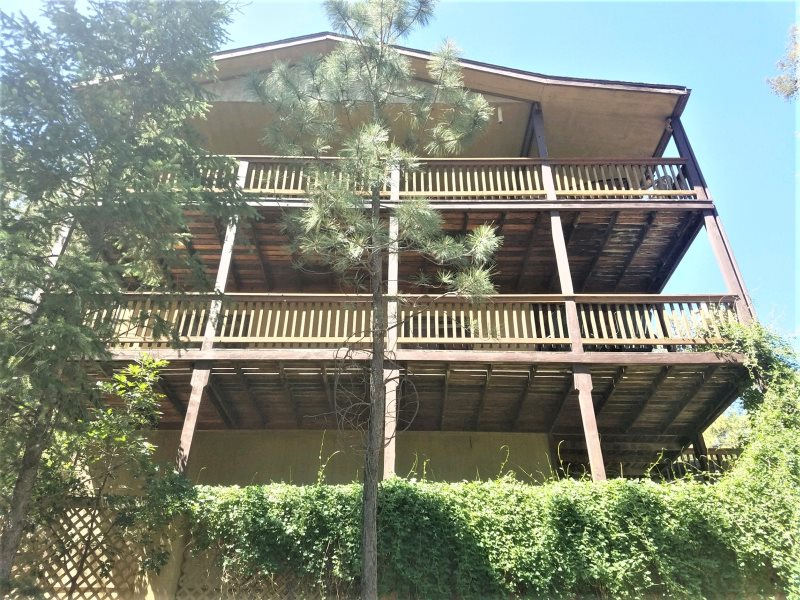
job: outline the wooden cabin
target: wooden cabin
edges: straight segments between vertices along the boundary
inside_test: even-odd
[[[441,211],[446,231],[458,235],[491,221],[505,241],[497,256],[497,294],[478,306],[455,297],[434,298],[407,282],[427,264],[418,254],[402,253],[392,256],[387,284],[399,322],[389,348],[400,382],[390,386],[384,473],[452,480],[495,477],[504,462],[524,478],[540,479],[560,470],[594,476],[639,476],[653,463],[677,457],[690,444],[703,451],[700,433],[734,400],[742,370],[740,358],[702,349],[720,340],[719,320],[751,321],[754,311],[713,201],[680,119],[691,92],[685,87],[547,76],[463,59],[465,85],[485,95],[495,110],[493,121],[462,157],[423,160],[419,170],[398,173],[382,192],[386,207],[422,195]],[[132,294],[115,315],[122,322],[146,310],[173,321],[186,347],[174,350],[143,326],[125,332],[113,360],[127,362],[145,350],[170,360],[162,388],[167,398],[157,440],[164,458],[179,452],[191,479],[204,483],[314,482],[323,456],[342,451],[327,464],[327,482],[358,480],[361,462],[357,433],[342,428],[336,417],[337,392],[360,389],[358,354],[345,356],[344,348],[369,342],[369,299],[344,289],[334,276],[296,270],[282,223],[285,213],[302,209],[309,185],[307,159],[275,156],[259,140],[271,112],[248,93],[247,76],[274,63],[326,52],[347,39],[332,33],[321,33],[216,54],[218,79],[205,85],[216,96],[208,121],[200,125],[212,152],[238,158],[239,182],[261,217],[255,223],[229,226],[196,216],[191,219],[193,249],[224,296],[201,294],[176,299]],[[701,228],[705,229],[727,289],[726,295],[663,296],[662,290]],[[422,80],[428,53],[403,48]],[[668,145],[677,148],[677,156],[663,156]]]

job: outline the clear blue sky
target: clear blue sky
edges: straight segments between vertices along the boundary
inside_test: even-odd
[[[685,85],[693,90],[682,119],[716,202],[760,318],[784,334],[797,334],[800,321],[798,294],[800,251],[796,236],[798,232],[796,107],[772,95],[765,81],[785,51],[788,29],[797,17],[792,2],[669,2],[504,2],[442,2],[431,25],[409,37],[405,45],[432,51],[445,38],[451,38],[461,47],[465,58],[549,74]],[[228,48],[257,44],[330,29],[318,2],[254,2],[242,6],[231,27]],[[700,237],[667,287],[667,292],[724,292],[722,281],[704,235]],[[4,11],[36,6],[33,1],[0,0]]]

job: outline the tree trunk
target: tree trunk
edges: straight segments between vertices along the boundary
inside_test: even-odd
[[[41,461],[43,451],[47,444],[54,407],[50,404],[41,406],[37,412],[32,430],[29,432],[14,488],[9,511],[5,526],[0,537],[0,597],[5,597],[11,590],[10,575],[24,530],[25,520],[31,506],[33,491]]]
[[[377,600],[377,504],[380,456],[383,445],[385,402],[384,360],[386,320],[387,311],[382,277],[384,252],[377,232],[373,238],[373,249],[370,258],[370,278],[372,297],[372,354],[370,364],[370,408],[365,453],[362,514],[362,569],[361,596],[363,600]],[[373,227],[376,232],[380,226],[380,201],[378,189],[372,189],[372,213]]]

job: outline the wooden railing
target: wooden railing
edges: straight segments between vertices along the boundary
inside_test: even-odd
[[[731,297],[719,296],[589,296],[577,296],[577,307],[583,344],[596,347],[603,346],[684,346],[709,343],[716,344],[723,341],[720,329],[721,321],[736,318],[734,301]]]
[[[687,176],[684,159],[594,159],[552,160],[509,158],[492,159],[427,159],[416,169],[402,171],[399,183],[399,197],[425,197],[432,200],[520,200],[543,199],[547,197],[542,167],[549,164],[553,175],[556,199],[600,199],[607,198],[630,199],[694,199],[697,195]],[[306,196],[317,183],[313,159],[300,157],[249,157],[239,157],[249,163],[243,191],[265,197],[294,198]],[[335,177],[339,183],[361,193],[365,193],[357,183],[334,171],[324,176]],[[389,197],[390,191],[388,181],[381,190],[381,197]],[[328,158],[322,164],[332,164],[338,159]]]
[[[741,454],[742,450],[738,448],[710,448],[706,451],[707,467],[708,471],[714,473],[721,473],[729,470]],[[682,452],[677,462],[688,466],[693,472],[699,472],[703,470],[703,466],[698,458],[690,448]]]
[[[656,347],[670,350],[722,341],[719,325],[723,319],[736,319],[733,299],[721,296],[686,296],[580,295],[567,297],[555,295],[507,295],[491,297],[481,304],[472,304],[463,299],[448,297],[402,296],[398,304],[398,348],[460,349],[504,349],[569,350],[571,346],[565,311],[567,298],[577,303],[581,339],[589,351],[650,350]],[[365,347],[371,340],[371,309],[369,296],[302,294],[230,294],[223,297],[222,307],[214,329],[215,348],[337,348],[343,346]],[[112,322],[121,348],[166,348],[177,340],[189,348],[200,347],[208,320],[209,308],[214,296],[201,295],[170,298],[151,295],[128,295],[123,305],[94,316],[95,322]]]

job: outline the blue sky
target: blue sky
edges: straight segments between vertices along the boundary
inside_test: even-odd
[[[429,51],[447,37],[459,44],[465,58],[549,74],[685,85],[693,90],[682,119],[713,195],[760,318],[786,335],[799,333],[800,313],[797,291],[800,280],[800,246],[797,241],[798,221],[797,182],[797,107],[773,96],[764,80],[775,73],[775,63],[784,54],[789,26],[798,19],[792,2],[614,2],[442,2],[430,27],[412,34],[405,45]],[[231,26],[228,49],[330,29],[319,2],[254,2],[242,6]],[[695,243],[666,289],[669,293],[724,292],[719,272],[703,233]],[[37,3],[20,0],[0,0],[3,10],[29,10]]]

